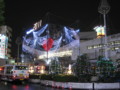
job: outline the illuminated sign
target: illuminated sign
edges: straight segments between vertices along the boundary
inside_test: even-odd
[[[8,41],[8,37],[4,36],[6,35],[1,35],[0,33],[0,58],[7,59],[6,54],[7,56],[7,49]]]
[[[97,32],[97,38],[102,38],[100,37],[105,36],[105,31],[103,26],[97,26],[93,29]]]
[[[42,21],[41,19],[40,21],[36,22],[33,27],[34,30],[38,30],[36,29],[40,28]]]

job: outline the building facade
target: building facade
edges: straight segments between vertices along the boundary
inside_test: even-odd
[[[1,26],[0,27],[0,58],[3,59],[10,59],[11,57],[11,43],[12,39],[11,41],[12,33],[12,29],[9,27],[5,25]]]
[[[97,59],[99,55],[100,56],[103,55],[104,57],[105,53],[105,50],[107,50],[108,58],[112,59],[113,60],[119,59],[120,57],[120,33],[112,35],[111,35],[107,37],[107,43],[105,46],[105,38],[104,37],[102,38],[95,38],[90,40],[82,41],[80,45],[80,53],[82,54],[86,53],[89,57],[89,59],[93,60],[91,59]]]

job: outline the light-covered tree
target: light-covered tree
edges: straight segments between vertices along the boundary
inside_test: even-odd
[[[52,60],[51,62],[50,69],[50,73],[53,74],[61,74],[62,72],[62,70],[61,65],[59,61],[55,59],[56,60]]]
[[[113,64],[112,60],[106,60],[105,57],[101,56],[99,56],[97,63],[97,70],[98,76],[100,76],[102,78],[109,77],[113,77],[115,68],[114,66],[114,62]]]
[[[75,75],[79,78],[80,81],[89,81],[87,80],[89,75],[89,71],[90,65],[88,61],[88,57],[87,54],[84,54],[80,56],[79,55],[76,62],[74,66],[75,70],[73,71],[75,71]]]

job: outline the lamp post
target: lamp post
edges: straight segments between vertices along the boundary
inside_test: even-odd
[[[22,42],[20,37],[17,37],[16,42],[17,46],[18,44],[18,49],[17,58],[17,62],[18,64],[19,56],[19,47]]]
[[[107,48],[108,50],[107,45],[107,37],[106,24],[106,14],[109,12],[110,8],[109,4],[108,4],[107,0],[101,0],[100,6],[98,8],[98,12],[103,15],[104,25],[105,37],[104,36],[105,40],[105,58],[108,59],[108,53]]]

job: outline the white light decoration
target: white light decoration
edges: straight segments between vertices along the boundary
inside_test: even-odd
[[[25,33],[28,34],[29,34],[34,31],[34,29],[30,29],[30,30]]]
[[[40,21],[37,26],[37,24],[37,22],[34,26],[32,30],[31,28],[23,38],[23,42],[22,47],[23,52],[28,53],[34,56],[34,55],[39,58],[36,59],[42,59],[47,60],[47,63],[49,63],[49,59],[51,59],[55,57],[57,57],[72,56],[73,54],[73,48],[75,47],[79,47],[80,45],[79,35],[78,34],[79,30],[80,29],[76,30],[72,28],[68,27],[64,26],[66,27],[60,25],[61,30],[57,33],[53,34],[53,35],[51,34],[53,30],[52,29],[53,26],[54,28],[54,25],[50,25],[51,29],[47,26],[49,26],[48,24],[43,25],[45,26],[39,27],[38,27],[40,24],[41,26]],[[56,29],[58,28],[56,27],[55,27]]]
[[[47,65],[49,65],[51,61],[51,59],[46,59],[48,60],[45,60]]]
[[[70,50],[68,51],[56,52],[48,52],[48,58],[57,57],[58,57],[71,56],[72,55],[72,51]],[[39,56],[38,59],[43,59],[47,58],[47,56],[45,52],[44,54]]]
[[[29,68],[29,73],[34,73],[34,68],[35,67],[31,66]]]
[[[40,73],[43,74],[45,73],[45,66],[42,65],[41,68]]]
[[[72,74],[72,70],[71,65],[70,63],[68,69],[67,74],[71,75]]]

